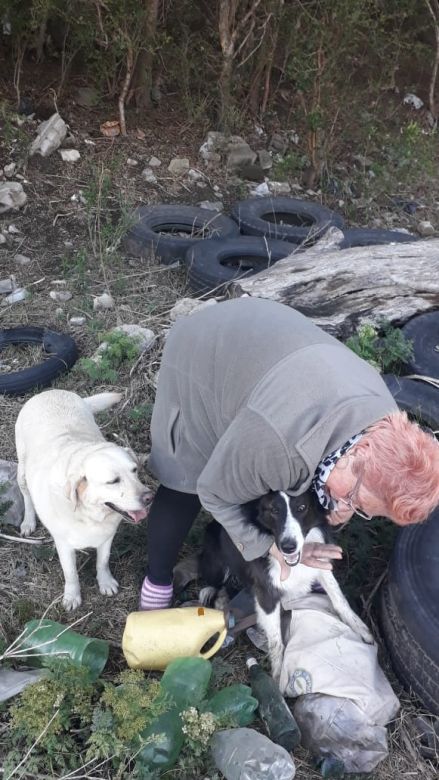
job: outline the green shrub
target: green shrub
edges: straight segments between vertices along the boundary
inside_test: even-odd
[[[356,334],[346,340],[346,345],[359,356],[383,373],[392,372],[399,372],[401,366],[409,360],[413,354],[412,342],[405,337],[401,330],[392,326],[387,322],[383,322],[380,327],[381,335],[375,327],[369,324],[362,325]]]

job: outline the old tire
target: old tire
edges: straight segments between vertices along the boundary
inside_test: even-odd
[[[295,250],[291,243],[255,237],[241,236],[223,241],[207,240],[196,244],[187,251],[185,258],[185,263],[188,269],[188,278],[191,289],[198,293],[203,293],[220,288],[235,280],[252,275],[268,267]]]
[[[221,213],[190,206],[167,205],[142,206],[137,209],[134,215],[134,223],[128,232],[124,243],[127,250],[130,254],[140,257],[146,257],[152,254],[164,264],[171,264],[177,261],[182,261],[187,250],[202,239],[209,238],[225,239],[239,235],[239,229],[234,221]]]
[[[314,202],[286,197],[268,197],[264,198],[252,198],[235,203],[231,211],[231,215],[238,225],[241,233],[245,235],[264,236],[268,238],[289,241],[296,243],[306,242],[310,243],[323,235],[330,226],[342,228],[344,224],[343,218],[334,212]]]
[[[439,715],[439,601],[437,595],[439,591],[439,508],[433,512],[425,523],[403,528],[398,534],[390,562],[387,583],[382,587],[381,600],[381,623],[384,636],[395,670],[406,688],[412,690],[430,712]]]
[[[395,243],[405,243],[419,240],[417,236],[397,231],[378,229],[348,228],[343,230],[344,238],[340,245],[340,249],[344,249],[354,247],[368,246]]]
[[[0,374],[0,393],[7,395],[21,395],[34,388],[43,388],[49,386],[55,378],[72,367],[78,358],[78,351],[74,339],[68,335],[37,327],[18,327],[0,331],[0,350],[8,345],[41,344],[43,350],[49,357],[38,364],[22,370],[5,374]]]
[[[384,375],[383,378],[387,386],[401,410],[405,411],[420,424],[427,426],[434,431],[439,430],[439,389],[425,382],[415,380],[404,377],[399,377],[392,375]]]
[[[406,338],[411,339],[413,343],[413,358],[408,361],[407,368],[410,373],[419,374],[439,379],[439,311],[432,311],[414,317],[403,326],[402,331]]]

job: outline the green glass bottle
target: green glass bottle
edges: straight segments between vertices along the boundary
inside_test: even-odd
[[[301,732],[276,683],[261,667],[254,658],[247,658],[247,664],[252,692],[259,704],[259,714],[266,727],[270,739],[285,748],[288,752],[292,752],[301,742]]]

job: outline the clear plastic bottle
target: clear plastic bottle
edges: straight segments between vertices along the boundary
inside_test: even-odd
[[[252,692],[259,704],[259,714],[267,729],[269,737],[275,742],[291,752],[301,743],[301,732],[275,681],[265,672],[257,662],[255,658],[247,658],[247,664]]]
[[[211,743],[212,754],[215,765],[227,780],[293,780],[296,771],[294,761],[286,750],[282,747],[273,743],[268,737],[252,729],[246,728],[239,728],[235,729],[228,729],[216,732],[212,738]]]

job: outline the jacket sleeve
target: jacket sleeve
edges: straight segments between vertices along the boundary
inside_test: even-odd
[[[270,491],[286,490],[304,481],[308,475],[308,471],[301,457],[292,458],[288,451],[286,444],[281,437],[264,417],[255,411],[245,408],[238,415],[221,438],[211,455],[197,482],[197,491],[202,504],[225,529],[246,560],[252,560],[267,553],[273,542],[273,537],[269,540],[245,521],[241,505],[251,500],[261,497]]]

